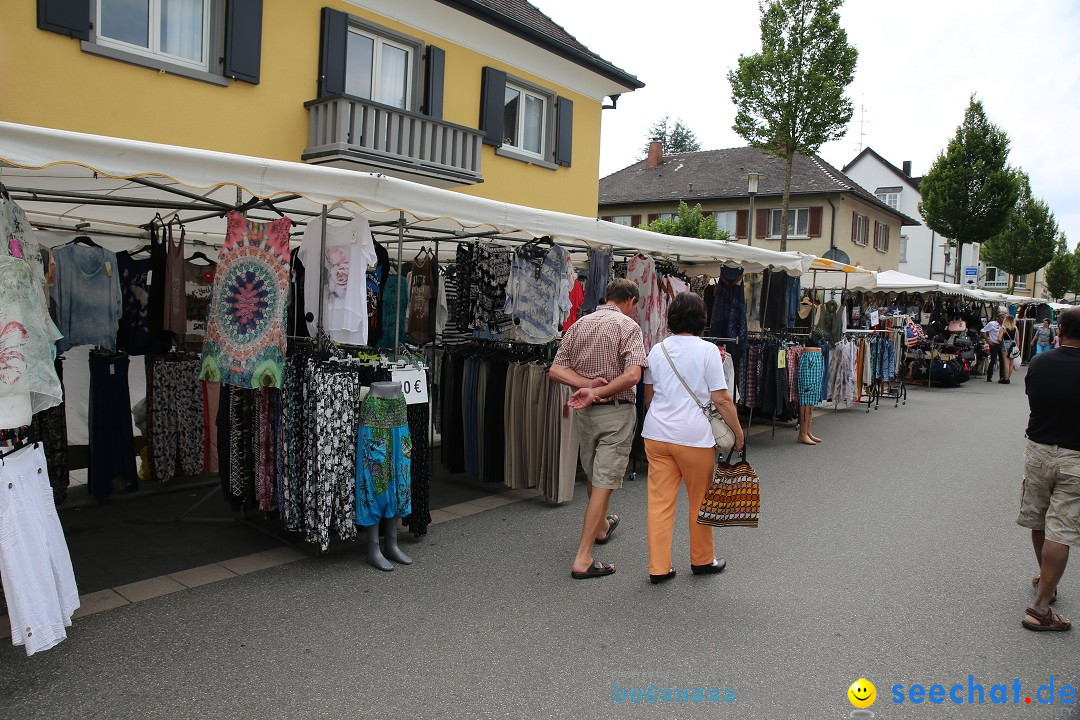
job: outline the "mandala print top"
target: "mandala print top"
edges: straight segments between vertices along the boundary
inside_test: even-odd
[[[286,347],[284,325],[288,296],[291,221],[285,217],[270,223],[251,222],[235,211],[228,213],[228,228],[214,280],[202,358],[201,379],[243,387],[281,387]]]

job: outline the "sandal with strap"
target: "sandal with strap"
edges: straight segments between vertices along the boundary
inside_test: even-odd
[[[1021,625],[1026,629],[1038,632],[1050,631],[1051,632],[1061,632],[1071,630],[1071,622],[1066,618],[1048,609],[1045,614],[1041,614],[1029,607],[1025,609],[1026,615],[1034,619],[1037,622],[1030,622],[1026,616]]]
[[[572,570],[571,575],[572,579],[585,579],[608,576],[614,573],[616,568],[612,565],[594,561],[589,567],[587,571],[578,571]]]
[[[1040,576],[1036,575],[1038,576],[1033,577],[1031,584],[1032,584],[1033,589],[1038,590],[1040,580]],[[1057,591],[1056,588],[1053,595],[1049,601],[1050,604],[1053,604],[1057,599]]]
[[[613,532],[619,524],[620,520],[619,516],[614,514],[605,516],[608,523],[608,529],[605,535],[602,539],[595,539],[594,543],[602,545],[607,543],[610,539]]]

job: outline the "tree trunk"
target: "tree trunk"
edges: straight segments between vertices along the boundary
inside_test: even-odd
[[[1011,272],[1009,275],[1009,281],[1008,285],[1007,294],[1013,294],[1015,287],[1015,276]]]
[[[962,284],[963,260],[963,249],[965,244],[963,241],[957,240],[956,252],[954,270],[954,284]]]
[[[794,151],[789,148],[786,160],[786,172],[783,199],[782,203],[781,226],[780,251],[783,252],[787,251],[788,224],[790,195]]]

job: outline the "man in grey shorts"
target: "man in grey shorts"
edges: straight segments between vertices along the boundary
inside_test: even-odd
[[[586,510],[583,530],[570,575],[576,580],[611,575],[615,570],[614,565],[596,562],[591,555],[595,542],[605,543],[618,522],[618,515],[607,515],[611,491],[621,487],[636,428],[636,387],[646,360],[641,329],[629,316],[640,296],[636,285],[626,279],[617,279],[607,285],[605,304],[575,322],[565,334],[549,373],[551,379],[577,389],[569,404],[580,411],[576,415],[580,437],[580,458],[588,479],[589,501]]]
[[[1057,594],[1057,587],[1068,561],[1070,546],[1080,547],[1080,422],[1077,417],[1080,407],[1080,308],[1072,308],[1061,314],[1059,327],[1060,347],[1037,355],[1030,362],[1025,382],[1030,408],[1021,507],[1017,523],[1031,530],[1032,544],[1041,572],[1031,580],[1036,592],[1035,601],[1026,610],[1022,625],[1033,631],[1065,631],[1071,628],[1070,621],[1049,609]]]

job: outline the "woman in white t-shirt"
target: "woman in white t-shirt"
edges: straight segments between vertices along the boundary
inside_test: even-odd
[[[710,424],[700,406],[713,402],[736,437],[735,449],[742,449],[744,437],[731,396],[727,389],[720,352],[716,346],[697,337],[704,331],[706,320],[704,303],[697,294],[686,292],[678,295],[667,310],[668,329],[674,334],[652,348],[644,375],[645,401],[648,408],[642,431],[649,463],[648,482],[648,517],[647,532],[650,560],[650,578],[653,584],[669,580],[676,574],[670,561],[676,499],[681,482],[685,482],[689,501],[690,557],[693,574],[720,573],[727,564],[714,556],[712,527],[696,523],[699,508],[712,480],[715,461],[715,443]],[[680,379],[680,375],[697,397],[692,398]]]

